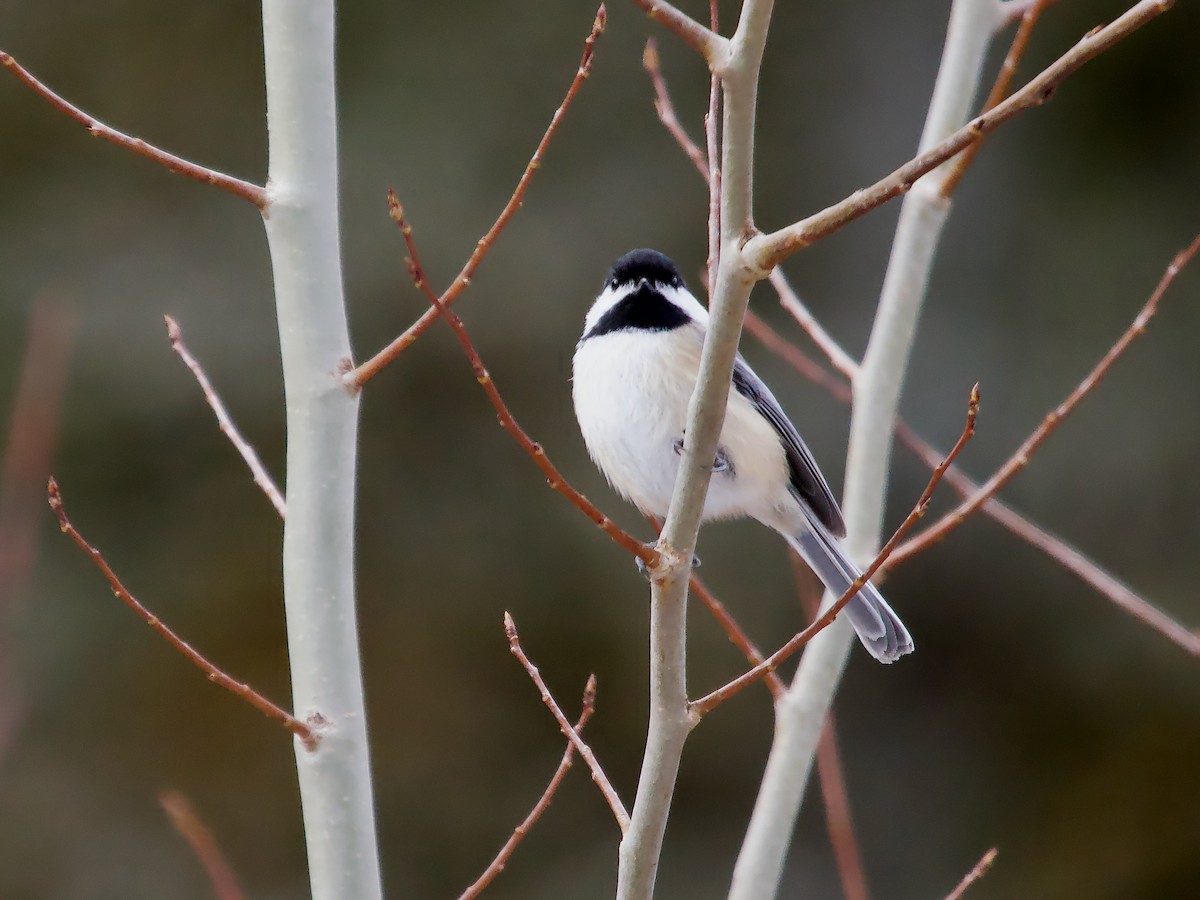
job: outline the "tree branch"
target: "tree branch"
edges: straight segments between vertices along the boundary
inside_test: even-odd
[[[176,321],[171,316],[164,316],[171,347],[191,372],[199,385],[206,401],[214,413],[220,430],[235,448],[249,469],[254,482],[266,496],[282,519],[286,518],[286,503],[282,494],[273,481],[255,450],[242,436],[202,368],[183,342],[181,332]]]
[[[494,859],[476,881],[460,895],[459,900],[474,900],[503,871],[517,846],[546,810],[572,765],[575,752],[575,745],[568,741],[563,757],[542,795],[527,816],[519,823]],[[594,712],[596,689],[596,679],[594,674],[589,677],[584,690],[581,712],[574,726],[574,730],[577,734],[581,732]]]
[[[664,0],[634,0],[635,4],[645,12],[649,18],[660,23],[703,57],[714,72],[721,67],[730,51],[730,42],[716,33],[690,17],[674,6]]]
[[[285,398],[287,519],[284,526],[282,567],[293,707],[299,716],[322,721],[324,738],[315,752],[295,751],[312,900],[379,900],[382,891],[355,592],[355,515],[359,396],[346,388],[341,376],[352,366],[340,253],[334,0],[263,0],[262,13],[269,154],[269,209],[264,221],[271,259]]]
[[[549,691],[537,668],[523,651],[515,624],[510,614],[504,613],[504,626],[511,652],[522,665],[537,688],[545,705],[549,708],[563,733],[588,766],[593,778],[611,809],[621,831],[625,833],[629,826],[629,816],[617,793],[592,752],[567,719]]]
[[[924,152],[869,188],[859,190],[846,199],[798,222],[774,232],[752,236],[742,248],[745,264],[756,272],[765,274],[793,253],[831,234],[880,205],[910,190],[920,178],[1023,111],[1044,104],[1050,99],[1061,82],[1088,62],[1172,7],[1174,0],[1142,0],[1112,23],[1092,30],[1070,50],[1021,89],[986,114],[978,116],[936,146]]]
[[[1117,606],[1193,655],[1200,656],[1200,635],[1173,619],[1125,585],[1076,548],[1059,537],[1048,532],[996,497],[992,497],[983,504],[980,511],[1070,571]],[[745,329],[803,376],[829,391],[835,398],[845,403],[852,401],[849,388],[757,317],[748,312]],[[932,470],[944,456],[923,438],[903,419],[897,418],[894,425],[895,437]],[[944,481],[964,499],[971,497],[982,487],[964,473],[957,464],[945,471]],[[884,567],[885,571],[895,565],[894,554],[890,565]]]
[[[9,70],[29,88],[63,113],[86,128],[91,134],[152,160],[170,171],[213,186],[250,202],[260,209],[265,209],[267,202],[266,190],[257,185],[196,164],[110,127],[72,104],[53,91],[22,66],[8,53],[0,50],[0,63]]]
[[[177,791],[169,790],[159,793],[159,801],[175,829],[187,843],[208,874],[215,900],[243,900],[244,895],[233,871],[211,831],[207,828],[185,796]]]
[[[972,885],[986,874],[993,864],[998,854],[996,847],[988,850],[973,868],[946,898],[946,900],[960,900],[965,893]]]
[[[652,895],[667,821],[684,743],[696,720],[688,708],[686,684],[686,603],[691,565],[717,443],[723,423],[742,321],[755,275],[742,264],[738,247],[753,227],[752,202],[753,148],[759,72],[770,19],[772,0],[745,0],[726,58],[716,62],[710,55],[710,69],[722,78],[723,110],[720,203],[720,257],[715,281],[710,284],[710,321],[701,355],[696,387],[689,403],[685,445],[658,549],[661,553],[660,565],[649,570],[652,579],[650,642],[650,713],[646,744],[630,829],[622,840],[619,855],[617,897],[621,900],[645,900]]]
[[[979,407],[979,392],[977,384],[971,392],[963,431],[951,451],[935,470],[913,509],[874,559],[848,589],[813,622],[760,664],[720,688],[689,704],[689,710],[697,718],[702,717],[749,685],[759,680],[791,656],[813,637],[832,623],[843,608],[883,565],[906,534],[926,512],[934,490],[947,469],[973,436]]]
[[[68,519],[56,481],[52,477],[48,484],[48,501],[58,519],[61,531],[69,536],[91,559],[107,580],[114,594],[131,609],[148,625],[205,674],[209,680],[240,697],[248,703],[292,732],[309,752],[317,750],[321,736],[314,728],[272,703],[245,683],[236,681],[193,648],[135,598],[122,583],[99,550],[88,543]]]
[[[1157,311],[1161,299],[1178,274],[1200,249],[1200,234],[1187,247],[1178,253],[1161,277],[1153,292],[1132,323],[1090,372],[1059,406],[1046,415],[1043,421],[1008,460],[975,493],[929,528],[899,547],[893,555],[891,566],[900,564],[943,538],[980,508],[1026,466],[1043,443],[1078,405],[1097,386],[1113,365],[1138,336],[1144,333],[1147,324]]]
[[[660,553],[653,547],[642,543],[619,527],[567,481],[553,464],[540,444],[532,440],[512,415],[482,360],[459,316],[445,305],[445,301],[432,292],[425,279],[412,237],[411,228],[405,219],[403,209],[393,192],[389,190],[388,198],[389,214],[400,228],[409,252],[409,272],[418,288],[426,294],[436,314],[443,316],[453,331],[470,363],[476,378],[497,413],[498,422],[533,460],[546,477],[549,486],[561,494],[619,545],[640,559],[649,567],[657,566]]]
[[[489,230],[477,243],[475,249],[459,274],[440,297],[441,303],[449,307],[470,283],[472,277],[498,237],[521,206],[526,192],[535,172],[540,168],[543,157],[566,112],[592,68],[595,43],[606,26],[607,14],[605,5],[601,4],[598,9],[589,36],[585,39],[583,54],[577,71],[562,102],[556,110],[544,134],[509,200]],[[344,380],[347,385],[357,391],[410,346],[438,319],[438,309],[430,308],[403,333],[368,360],[345,374]]]
[[[1033,0],[1021,15],[1020,23],[993,86],[980,111],[981,115],[988,113],[1002,101],[1008,92],[1020,60],[1023,56],[1034,28],[1042,12],[1053,0]],[[956,157],[953,164],[943,179],[940,191],[943,198],[951,198],[966,172],[971,166],[983,143],[982,138],[969,146]]]

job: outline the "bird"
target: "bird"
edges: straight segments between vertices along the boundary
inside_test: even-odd
[[[646,515],[665,518],[683,454],[689,402],[697,381],[702,348],[709,321],[708,311],[690,292],[671,259],[654,249],[635,249],[621,256],[611,267],[588,313],[573,357],[572,390],[574,410],[589,455],[614,490]],[[738,354],[702,517],[703,521],[751,517],[781,535],[796,550],[832,594],[841,597],[862,574],[838,541],[847,533],[840,509],[810,451],[768,387]],[[891,663],[915,649],[910,633],[874,585],[867,581],[843,610],[865,648],[880,662]]]

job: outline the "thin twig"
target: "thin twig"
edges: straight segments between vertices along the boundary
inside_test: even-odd
[[[504,626],[511,652],[522,665],[537,688],[544,703],[551,711],[563,733],[588,765],[592,778],[607,801],[622,832],[629,828],[629,815],[617,793],[587,744],[583,742],[575,728],[571,725],[554,699],[536,667],[522,649],[515,623],[507,610],[504,615]]]
[[[655,548],[639,541],[619,527],[567,481],[549,459],[541,445],[531,439],[512,415],[471,340],[461,319],[438,297],[429,289],[418,259],[409,224],[393,191],[389,190],[388,197],[389,214],[400,228],[406,242],[409,253],[409,272],[416,285],[423,290],[433,306],[435,313],[443,316],[454,332],[473,369],[477,381],[483,389],[496,412],[499,423],[532,459],[541,471],[546,475],[549,486],[564,496],[612,539],[651,567],[657,565],[660,555]]]
[[[721,172],[718,118],[720,109],[721,89],[720,79],[714,70],[710,75],[709,105],[704,121],[707,162],[706,179],[709,191],[707,280],[710,294],[716,289],[721,243]],[[718,0],[710,0],[710,28],[713,33],[719,33],[718,10]]]
[[[154,161],[170,171],[214,186],[250,202],[260,209],[265,209],[269,202],[266,191],[260,186],[194,163],[110,127],[74,105],[53,91],[22,66],[8,53],[0,50],[0,63],[11,71],[22,82],[40,96],[69,117],[87,128],[89,133]]]
[[[649,38],[646,43],[642,59],[643,67],[649,76],[655,92],[654,107],[660,121],[704,177],[708,178],[708,165],[704,152],[690,137],[679,121],[662,75],[657,45],[653,38]]]
[[[959,438],[947,456],[935,470],[913,509],[872,562],[839,599],[808,627],[796,635],[762,663],[720,688],[689,704],[689,712],[698,719],[774,669],[833,621],[843,608],[886,561],[904,536],[925,513],[935,488],[948,468],[974,434],[979,405],[979,390],[977,384],[971,391],[965,425]]]
[[[1048,532],[996,497],[991,497],[982,506],[980,511],[1073,573],[1123,610],[1195,656],[1200,656],[1200,635],[1170,617],[1061,538]],[[849,386],[822,367],[753,314],[748,314],[745,329],[802,375],[825,389],[841,402],[852,402]],[[896,418],[894,429],[896,438],[931,469],[937,466],[944,456],[916,432],[904,419]],[[963,498],[972,497],[981,486],[964,473],[956,464],[944,472],[944,481]]]
[[[806,378],[825,389],[841,402],[848,404],[853,401],[849,385],[835,374],[830,372],[789,341],[784,338],[769,324],[752,312],[748,312],[745,321],[745,331],[752,335]]]
[[[845,900],[868,900],[869,895],[861,853],[853,828],[853,823],[835,727],[833,712],[828,715],[816,748],[817,769],[825,805],[826,823],[837,866]]]
[[[816,758],[818,776],[824,801],[826,826],[841,881],[844,900],[868,900],[869,894],[861,852],[854,830],[847,788],[836,731],[835,713],[829,710],[817,745]],[[789,547],[789,557],[803,613],[812,620],[819,614],[821,591],[808,591],[808,584],[816,580],[800,555]]]
[[[1142,0],[1113,22],[1090,31],[1071,49],[989,113],[976,117],[936,146],[912,159],[878,182],[811,216],[771,233],[759,234],[746,241],[742,248],[743,264],[751,271],[765,276],[787,256],[826,237],[875,208],[908,191],[924,175],[1025,110],[1042,105],[1051,99],[1060,83],[1084,65],[1169,9],[1174,0]]]
[[[23,712],[24,702],[16,674],[17,667],[12,650],[27,584],[36,560],[41,529],[39,511],[41,483],[47,475],[61,428],[61,401],[67,378],[69,354],[77,325],[77,316],[47,292],[36,297],[30,311],[29,324],[8,423],[7,439],[0,458],[0,763],[5,757]]]
[[[1191,244],[1179,253],[1166,269],[1153,292],[1132,323],[1090,372],[1059,406],[1046,415],[1043,421],[1008,460],[991,476],[977,492],[929,528],[896,549],[891,564],[897,565],[942,539],[1001,489],[1019,472],[1023,469],[1044,442],[1076,407],[1100,382],[1115,362],[1145,329],[1148,322],[1157,311],[1160,300],[1177,275],[1200,249],[1200,233]]]
[[[1019,63],[1027,47],[1034,28],[1044,9],[1053,0],[1033,0],[1021,14],[1021,21],[994,83],[979,114],[986,114],[996,107],[1007,94]],[[982,139],[972,144],[958,156],[941,183],[940,193],[943,198],[951,198],[966,172],[973,162],[983,143]]]
[[[575,752],[575,746],[569,742],[558,766],[542,795],[529,813],[515,829],[497,855],[476,881],[461,894],[459,900],[474,900],[504,870],[516,847],[549,806],[551,801],[572,765]],[[584,691],[581,712],[574,726],[575,733],[581,732],[594,712],[596,689],[596,679],[594,674],[589,676]]]
[[[738,648],[752,665],[760,665],[766,658],[724,606],[698,577],[693,574],[690,581],[691,594],[698,596],[725,632],[730,641]],[[765,680],[773,698],[777,700],[786,692],[786,685],[773,670],[766,675]]]
[[[634,3],[646,13],[648,17],[658,22],[674,33],[689,46],[705,58],[712,70],[716,71],[724,61],[729,49],[729,41],[690,17],[669,3],[659,0],[634,0]]]
[[[718,624],[725,632],[731,643],[740,650],[751,665],[757,665],[765,659],[763,654],[720,600],[714,595],[697,575],[693,572],[690,578],[690,593],[698,596]],[[775,672],[770,672],[765,680],[774,700],[778,700],[786,690],[786,686]],[[646,517],[657,533],[661,531],[661,523],[653,516]]]
[[[87,542],[68,519],[56,481],[52,477],[48,484],[48,501],[58,519],[61,531],[69,536],[91,559],[107,580],[114,594],[136,613],[141,619],[205,674],[209,680],[240,697],[248,703],[292,732],[310,751],[316,749],[320,737],[313,728],[268,700],[245,683],[236,681],[188,644],[137,600],[122,583],[99,550]]]
[[[986,874],[993,864],[998,854],[996,847],[988,850],[973,868],[962,880],[952,892],[946,896],[946,900],[960,900],[966,891],[977,881]]]
[[[244,894],[231,867],[214,837],[185,796],[177,791],[169,790],[160,793],[159,801],[175,829],[188,844],[208,874],[215,900],[243,900]]]
[[[184,344],[178,324],[171,316],[164,316],[171,347],[192,373],[199,385],[206,401],[214,413],[220,429],[240,455],[252,474],[253,481],[267,497],[282,519],[286,517],[286,503],[282,494],[271,478],[256,452],[240,433],[219,396],[200,365]]]
[[[852,380],[858,369],[858,364],[822,326],[803,303],[788,282],[781,269],[777,267],[771,273],[768,279],[776,291],[781,305],[790,314],[836,369],[848,380]]]
[[[607,15],[605,6],[601,4],[598,9],[589,36],[585,39],[583,54],[577,71],[561,103],[553,115],[549,124],[507,203],[489,230],[477,243],[475,249],[459,274],[441,296],[441,303],[446,306],[451,305],[469,284],[475,272],[496,240],[520,207],[533,176],[540,167],[546,150],[557,131],[563,117],[591,70],[594,57],[594,45],[606,26]],[[343,376],[346,385],[357,390],[401,354],[427,330],[438,317],[437,309],[429,309],[403,333],[371,358]]]

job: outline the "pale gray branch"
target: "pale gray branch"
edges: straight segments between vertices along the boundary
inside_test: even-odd
[[[283,549],[283,580],[295,714],[317,728],[322,741],[312,752],[297,744],[296,755],[313,900],[370,900],[382,897],[355,613],[353,537],[358,398],[343,386],[340,376],[351,364],[339,255],[333,0],[263,0],[263,22],[269,142],[268,202],[264,215],[273,269],[286,401],[288,506]]]

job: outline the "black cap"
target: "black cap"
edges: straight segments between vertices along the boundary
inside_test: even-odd
[[[672,260],[656,250],[643,248],[630,251],[619,258],[613,265],[608,274],[604,283],[605,288],[623,284],[636,284],[644,279],[651,284],[681,288],[687,287]]]

